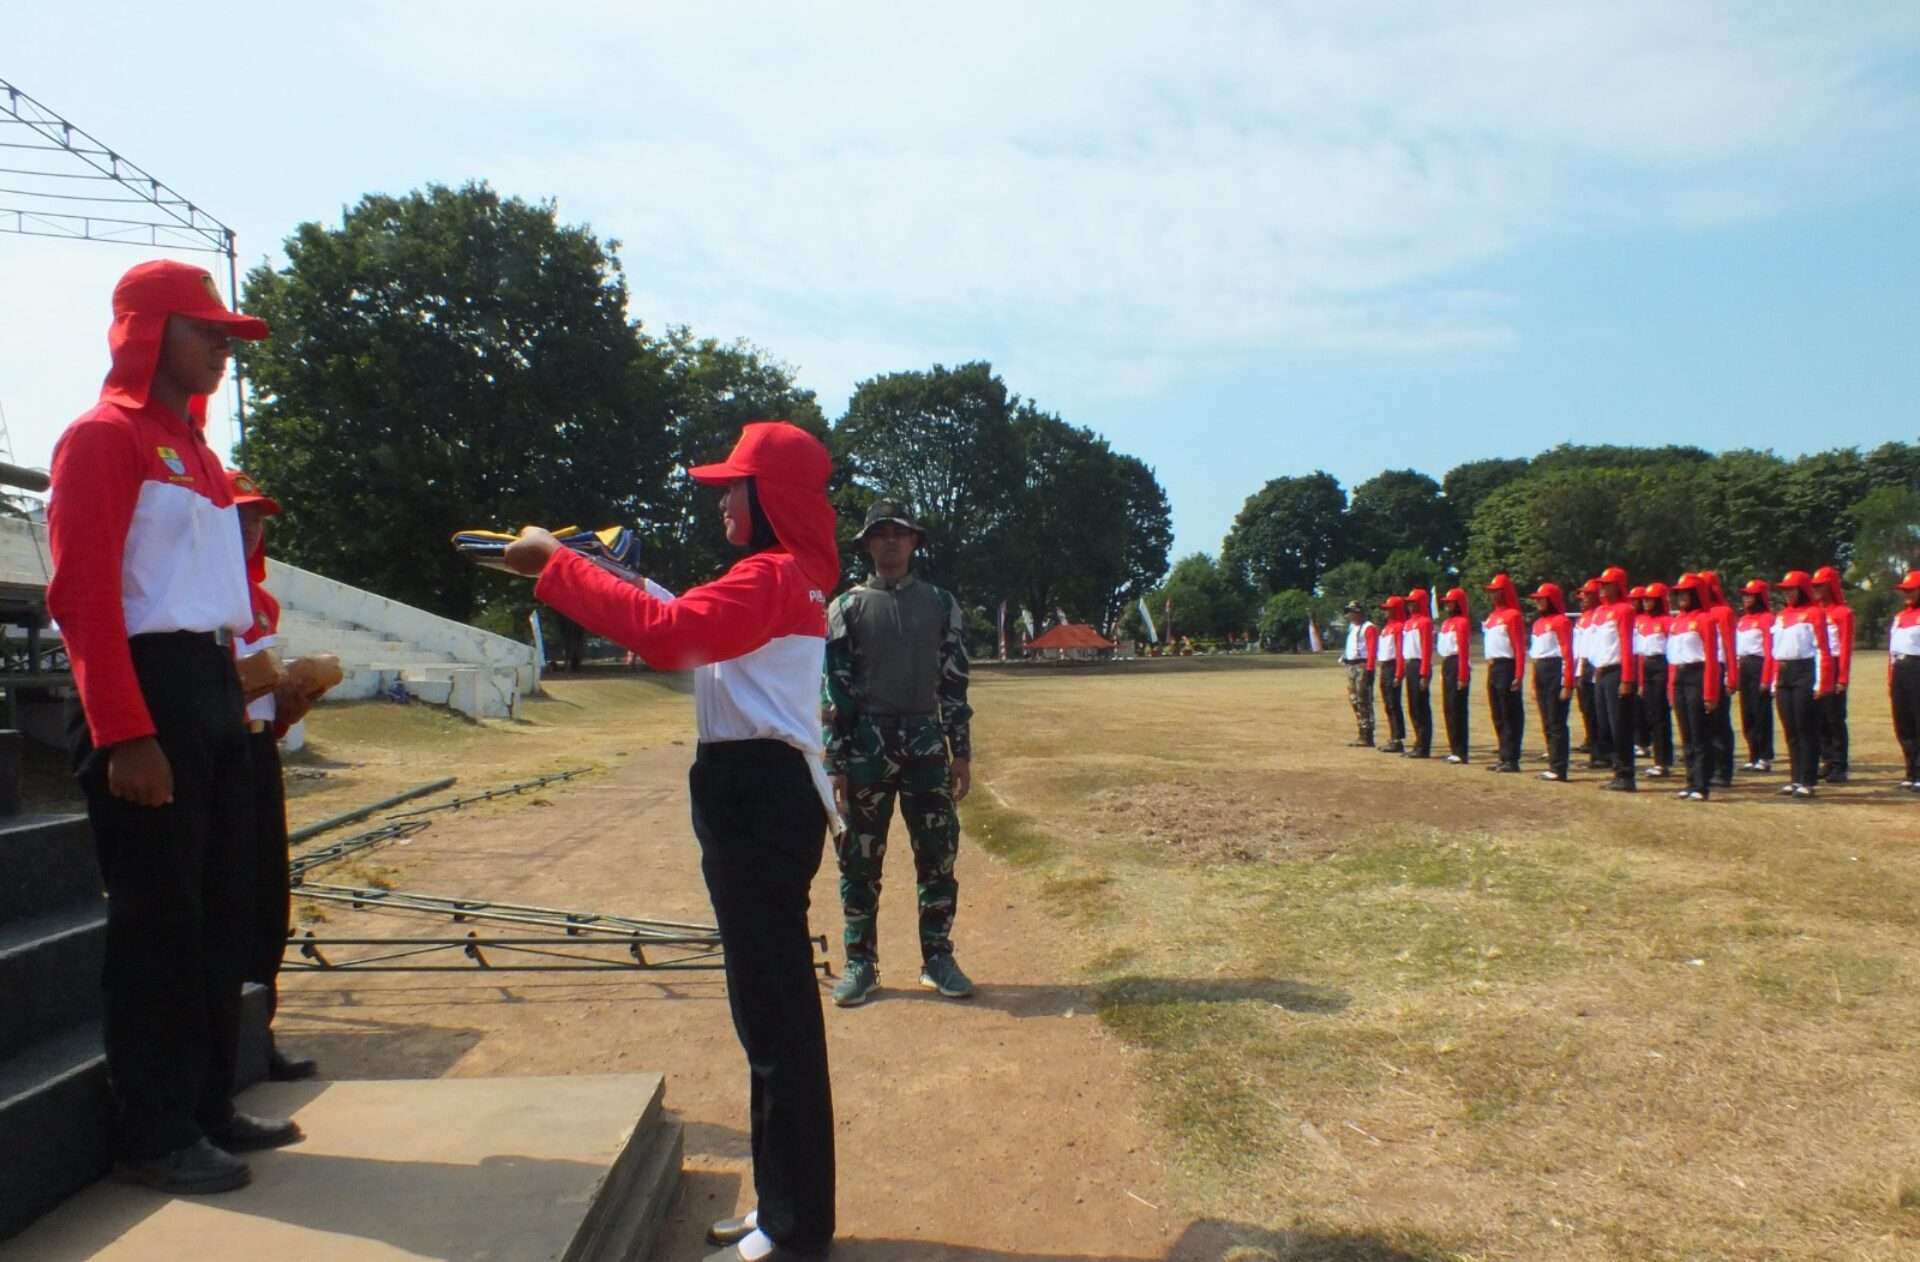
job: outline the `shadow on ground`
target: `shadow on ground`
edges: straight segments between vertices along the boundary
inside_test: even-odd
[[[1022,1018],[1091,1014],[1112,1005],[1264,1003],[1305,1014],[1328,1014],[1343,1011],[1352,1000],[1347,993],[1290,979],[1173,978],[1128,976],[1085,985],[1004,985],[981,982],[970,1000],[956,1002],[919,987],[908,981],[881,986],[868,1003],[897,1001],[970,1004]]]

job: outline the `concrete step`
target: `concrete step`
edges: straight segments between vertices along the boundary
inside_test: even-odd
[[[77,906],[41,916],[24,918],[0,926],[0,1062],[36,1042],[98,1015],[101,1008],[101,967],[105,950],[105,901],[99,898],[94,906]]]
[[[102,886],[89,825],[84,815],[42,815],[18,815],[0,820],[0,927],[23,918],[43,915],[71,907],[93,905],[101,896]]]
[[[0,1241],[17,1232],[65,1198],[99,1178],[110,1165],[110,1110],[105,1063],[98,1021],[88,1021],[49,1037],[0,1063],[0,1152],[7,1155],[0,1163]]]
[[[677,1186],[681,1144],[678,1125],[663,1118],[658,1074],[531,1078],[265,1084],[239,1097],[246,1112],[297,1117],[308,1137],[295,1147],[249,1155],[254,1182],[238,1192],[207,1198],[169,1198],[112,1181],[96,1182],[7,1245],[37,1262],[204,1262],[211,1257],[328,1259],[343,1262],[434,1259],[559,1260],[566,1262],[636,1262],[647,1257]]]

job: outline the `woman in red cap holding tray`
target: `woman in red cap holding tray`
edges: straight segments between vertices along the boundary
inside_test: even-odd
[[[1656,581],[1639,590],[1641,594],[1636,603],[1639,610],[1634,633],[1635,652],[1640,661],[1642,674],[1639,711],[1643,733],[1641,742],[1653,764],[1645,773],[1651,778],[1665,778],[1673,765],[1673,743],[1672,702],[1668,685],[1669,664],[1666,652],[1670,618],[1667,585]]]
[[[1435,635],[1435,652],[1442,666],[1442,711],[1449,751],[1446,762],[1458,765],[1468,762],[1468,699],[1470,692],[1470,665],[1471,623],[1467,615],[1468,605],[1466,594],[1460,587],[1449,590],[1442,599],[1442,611],[1446,615]]]
[[[1771,652],[1771,631],[1774,620],[1771,604],[1771,587],[1764,579],[1754,578],[1742,587],[1743,611],[1735,626],[1735,635],[1742,732],[1750,758],[1742,769],[1753,772],[1769,772],[1775,756],[1772,693],[1775,668]]]
[[[74,757],[107,893],[105,1046],[119,1168],[130,1179],[173,1193],[214,1193],[245,1185],[251,1173],[236,1153],[292,1143],[301,1137],[294,1122],[238,1114],[231,1102],[251,888],[250,754],[232,642],[254,625],[239,519],[225,469],[203,435],[208,400],[223,378],[233,340],[266,338],[266,322],[227,310],[206,270],[162,259],[133,267],[114,287],[109,345],[113,362],[96,406],[71,423],[54,448],[48,523],[53,566],[46,604],[63,631],[80,703],[73,732]]]
[[[1821,779],[1836,784],[1847,782],[1849,767],[1849,737],[1847,692],[1849,687],[1855,628],[1854,613],[1846,603],[1844,583],[1838,570],[1831,566],[1822,566],[1812,574],[1816,602],[1820,603],[1827,620],[1830,652],[1835,662],[1834,684],[1821,704]]]
[[[1683,574],[1673,587],[1677,610],[1669,617],[1664,652],[1666,660],[1666,701],[1680,722],[1688,782],[1675,795],[1685,800],[1706,801],[1710,795],[1713,780],[1708,725],[1709,714],[1721,703],[1723,677],[1718,659],[1719,631],[1711,613],[1702,607],[1700,599],[1705,585],[1697,574]]]
[[[1775,663],[1774,693],[1790,758],[1790,782],[1779,791],[1785,797],[1812,798],[1817,777],[1820,745],[1818,701],[1830,690],[1834,668],[1825,613],[1815,600],[1813,582],[1806,571],[1795,569],[1782,578],[1777,586],[1787,593],[1785,607],[1777,614],[1772,629],[1772,652]]]
[[[592,631],[620,643],[660,670],[694,669],[699,746],[689,777],[693,826],[724,949],[725,974],[734,1023],[749,1064],[751,1140],[757,1209],[746,1217],[716,1222],[709,1239],[730,1247],[713,1258],[786,1261],[824,1257],[834,1230],[834,1135],[827,1051],[807,918],[810,887],[821,862],[828,823],[838,824],[823,764],[819,707],[826,634],[826,597],[841,577],[834,514],[826,493],[831,458],[819,440],[785,421],[748,424],[727,461],[689,469],[694,480],[725,489],[721,503],[727,540],[748,553],[720,578],[674,598],[655,585],[638,586],[609,573],[538,528],[528,528],[504,553],[515,571],[540,575],[534,595]]]
[[[1573,626],[1565,612],[1562,592],[1558,585],[1544,581],[1530,597],[1537,615],[1532,625],[1529,646],[1536,703],[1540,711],[1549,766],[1540,779],[1562,782],[1569,780],[1569,709],[1573,685],[1572,672],[1576,664]]]
[[[1380,628],[1377,643],[1377,667],[1382,705],[1387,718],[1390,740],[1379,747],[1379,752],[1386,754],[1405,754],[1405,717],[1402,705],[1404,665],[1401,659],[1402,636],[1405,626],[1405,600],[1398,596],[1388,596],[1381,606],[1387,616]]]
[[[1498,742],[1497,756],[1489,771],[1518,772],[1524,728],[1524,714],[1522,658],[1527,642],[1526,627],[1514,583],[1507,573],[1497,573],[1485,588],[1492,594],[1493,606],[1482,625],[1484,654],[1488,676],[1488,698]]]
[[[1895,734],[1905,758],[1904,777],[1900,783],[1902,788],[1920,793],[1920,568],[1909,572],[1897,586],[1905,604],[1890,623],[1888,679]]]

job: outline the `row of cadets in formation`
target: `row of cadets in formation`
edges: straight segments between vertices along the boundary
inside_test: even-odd
[[[1772,771],[1776,710],[1788,748],[1790,776],[1780,795],[1807,800],[1818,782],[1844,783],[1849,775],[1847,689],[1851,681],[1854,618],[1835,568],[1790,572],[1775,586],[1754,578],[1741,589],[1742,608],[1736,613],[1713,570],[1684,575],[1675,583],[1630,587],[1625,569],[1614,565],[1577,589],[1578,617],[1570,616],[1561,587],[1544,582],[1526,598],[1535,608],[1528,626],[1512,578],[1499,573],[1487,587],[1494,606],[1481,625],[1489,705],[1498,739],[1497,758],[1488,771],[1517,773],[1525,721],[1522,647],[1532,665],[1534,701],[1546,731],[1548,768],[1541,779],[1565,782],[1570,776],[1569,712],[1577,704],[1582,713],[1590,767],[1611,769],[1607,790],[1635,791],[1637,757],[1651,758],[1650,779],[1674,774],[1673,723],[1679,724],[1687,780],[1675,797],[1706,802],[1715,787],[1731,786],[1734,770],[1733,710],[1738,699],[1749,773]],[[1380,752],[1429,757],[1433,732],[1429,697],[1434,658],[1440,658],[1450,764],[1467,761],[1470,626],[1465,592],[1454,587],[1441,599],[1442,619],[1436,630],[1423,588],[1384,600],[1385,622],[1366,641],[1368,669],[1377,673],[1390,733]],[[1895,729],[1906,761],[1900,788],[1920,792],[1920,570],[1898,585],[1905,604],[1889,629],[1888,683]],[[1777,614],[1772,606],[1774,586],[1787,594]],[[1414,728],[1412,747],[1404,745],[1409,720]]]

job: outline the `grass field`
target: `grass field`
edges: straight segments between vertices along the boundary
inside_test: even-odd
[[[1352,750],[1341,673],[1327,660],[1266,657],[1126,664],[1085,670],[981,670],[976,676],[976,792],[964,810],[967,835],[1020,867],[1033,897],[1073,927],[1074,957],[1052,962],[1062,980],[1093,983],[1106,1028],[1141,1051],[1139,1094],[1187,1212],[1352,1244],[1346,1259],[1901,1259],[1920,1255],[1920,967],[1920,800],[1900,793],[1882,696],[1864,688],[1854,700],[1855,783],[1806,804],[1774,798],[1779,776],[1748,783],[1704,806],[1679,803],[1649,782],[1637,797],[1597,793],[1598,772],[1564,786]],[[683,681],[612,673],[558,680],[520,723],[471,724],[426,707],[323,706],[310,753],[294,760],[295,824],[458,769],[468,790],[576,765],[610,766],[629,751],[690,737],[692,706]],[[966,908],[966,934],[992,933],[991,910]],[[1491,736],[1483,706],[1475,705],[1476,760]]]
[[[1758,778],[1707,805],[1598,793],[1599,773],[1565,786],[1353,750],[1341,674],[1328,660],[1267,658],[1174,673],[1154,663],[1103,673],[983,673],[977,682],[976,774],[991,786],[967,812],[968,831],[1032,870],[1037,892],[1079,925],[1107,1027],[1146,1052],[1146,1101],[1192,1208],[1248,1221],[1362,1232],[1416,1256],[1486,1258],[1910,1258],[1920,1251],[1920,1075],[1917,1063],[1920,800],[1899,792],[1883,693],[1863,688],[1854,701],[1855,784],[1802,804],[1772,796],[1780,777]],[[1476,759],[1492,734],[1483,705],[1475,705]]]

